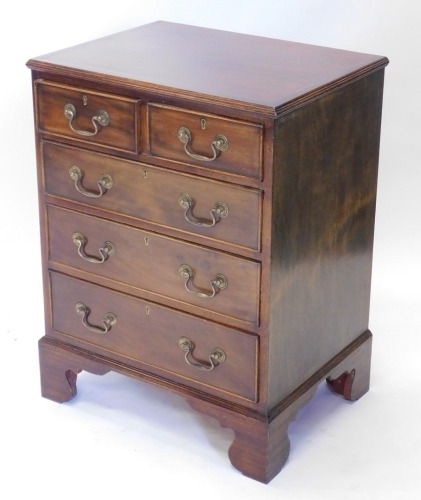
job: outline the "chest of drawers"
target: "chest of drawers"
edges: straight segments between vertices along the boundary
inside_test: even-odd
[[[42,395],[61,403],[75,396],[77,375],[82,369],[100,375],[112,370],[176,391],[185,397],[194,408],[215,417],[236,433],[228,455],[234,466],[252,478],[268,483],[281,469],[289,454],[288,425],[324,379],[339,393],[354,401],[368,390],[372,336],[368,328],[369,299],[383,81],[387,58],[162,22],[158,22],[28,61],[33,81],[45,301],[45,334],[39,342]]]

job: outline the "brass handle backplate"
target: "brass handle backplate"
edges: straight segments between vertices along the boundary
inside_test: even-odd
[[[110,312],[106,313],[102,321],[103,325],[103,328],[97,326],[91,325],[88,321],[88,317],[90,313],[90,309],[84,304],[79,302],[75,306],[75,310],[78,315],[82,316],[82,322],[85,327],[94,333],[105,334],[109,332],[113,326],[117,325],[117,318],[115,314]]]
[[[91,119],[94,129],[95,130],[91,131],[76,129],[73,124],[77,114],[76,109],[74,105],[69,103],[64,106],[64,115],[69,121],[69,126],[72,131],[79,135],[87,137],[93,136],[97,135],[100,130],[98,124],[102,127],[106,127],[109,123],[110,120],[107,112],[103,110],[99,110]]]
[[[97,192],[86,190],[82,185],[82,181],[84,174],[79,167],[75,166],[71,166],[69,170],[69,174],[72,180],[74,181],[76,190],[80,193],[87,197],[94,198],[98,198],[104,195],[107,191],[113,187],[113,181],[112,177],[108,174],[103,174],[98,181],[97,184],[99,191]]]
[[[179,205],[184,209],[184,216],[187,221],[191,224],[198,226],[205,227],[213,227],[221,218],[225,218],[228,214],[228,207],[225,203],[221,202],[216,202],[214,207],[210,211],[211,221],[202,220],[196,219],[189,217],[189,211],[191,211],[194,205],[193,201],[189,194],[184,193],[179,196],[178,201]]]
[[[191,267],[186,264],[182,264],[179,268],[179,273],[185,280],[185,289],[189,292],[200,298],[213,298],[220,290],[225,289],[228,285],[228,281],[226,277],[221,274],[217,274],[211,281],[211,286],[212,290],[210,293],[204,292],[197,290],[193,290],[189,288],[189,283],[193,278],[193,271]]]
[[[188,156],[192,158],[200,161],[204,161],[208,162],[213,161],[219,156],[220,152],[226,151],[228,148],[228,138],[221,134],[216,135],[210,146],[213,154],[211,157],[204,156],[193,152],[189,150],[189,145],[192,140],[192,133],[188,128],[183,126],[179,128],[177,132],[177,136],[179,140],[184,146],[184,150]]]
[[[100,258],[92,256],[87,255],[84,248],[87,242],[86,237],[82,234],[76,231],[72,236],[73,243],[77,246],[79,256],[86,261],[91,263],[98,264],[104,263],[109,257],[115,253],[115,245],[109,241],[105,241],[99,249]]]
[[[226,360],[226,354],[222,349],[217,347],[213,349],[209,357],[209,364],[197,360],[191,361],[189,359],[189,354],[194,360],[193,352],[195,345],[191,340],[186,337],[181,337],[179,340],[179,346],[185,353],[185,360],[187,364],[197,369],[208,371],[212,371],[215,367],[222,363]]]

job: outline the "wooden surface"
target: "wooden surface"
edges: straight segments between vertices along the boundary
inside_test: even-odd
[[[269,483],[282,469],[288,459],[290,450],[290,441],[288,435],[288,427],[301,409],[313,396],[320,382],[326,378],[330,380],[341,374],[347,374],[353,372],[354,376],[345,397],[349,400],[355,401],[364,395],[369,389],[371,349],[372,334],[367,330],[360,336],[345,350],[341,352],[331,360],[281,402],[267,418],[254,418],[250,416],[240,415],[228,410],[217,409],[206,402],[195,399],[187,399],[192,407],[217,418],[223,427],[228,427],[234,430],[235,438],[229,450],[229,457],[233,465],[245,475],[264,483]]]
[[[57,136],[69,137],[73,140],[91,143],[97,143],[120,150],[124,150],[136,152],[138,144],[137,109],[138,100],[124,98],[120,96],[93,92],[86,89],[69,86],[53,84],[41,81],[37,83],[36,103],[38,110],[38,126],[41,131]],[[103,127],[98,124],[98,133],[93,136],[80,135],[69,128],[69,120],[64,117],[64,108],[65,104],[72,104],[76,110],[76,115],[73,121],[73,125],[76,130],[91,132],[95,130],[91,118],[97,116],[100,111],[106,111],[109,116],[109,124]],[[85,95],[87,105],[84,105],[83,99]]]
[[[200,309],[205,309],[229,316],[235,317],[254,324],[259,324],[260,264],[234,256],[152,233],[139,230],[94,217],[83,215],[79,213],[47,206],[49,234],[50,264],[58,263],[73,268],[82,269],[89,273],[106,277],[156,294],[155,300],[159,300],[161,295],[194,305],[198,308],[197,313],[201,313]],[[115,246],[115,252],[103,264],[94,264],[85,260],[78,255],[77,247],[72,240],[72,235],[77,231],[86,238],[85,253],[90,256],[98,257],[100,247],[108,240]],[[222,289],[212,298],[197,297],[196,293],[189,293],[185,287],[185,279],[179,273],[179,267],[184,264],[189,265],[194,275],[188,284],[189,289],[208,295],[212,293],[211,281],[219,274],[225,275],[228,283],[226,288]]]
[[[96,346],[106,350],[110,357],[114,353],[124,356],[130,364],[131,359],[142,362],[146,368],[150,365],[161,370],[162,377],[171,378],[175,375],[183,378],[186,384],[191,379],[204,385],[205,391],[208,386],[252,400],[256,400],[257,354],[257,336],[246,334],[163,307],[56,273],[51,273],[52,312],[52,328],[71,344],[73,338],[82,340],[94,351]],[[196,346],[193,352],[194,357],[205,365],[209,365],[209,356],[214,348],[220,348],[226,353],[226,360],[211,371],[202,370],[189,366],[184,359],[184,353],[177,342],[183,337],[188,337]],[[117,324],[106,334],[96,333],[89,330],[82,322],[81,316],[75,312],[75,303],[82,303],[90,309],[88,323],[103,329],[102,321],[106,313],[111,312],[117,316]]]
[[[344,396],[353,401],[357,400],[365,394],[369,387],[372,334],[367,330],[346,349],[338,354],[277,406],[276,411],[268,417],[237,411],[233,408],[220,406],[209,400],[193,397],[180,386],[179,391],[186,396],[188,403],[196,410],[215,417],[223,427],[228,427],[234,430],[235,438],[229,449],[229,457],[232,464],[245,475],[264,483],[270,482],[280,471],[288,459],[290,450],[290,441],[288,435],[288,427],[301,409],[312,397],[321,381],[325,379],[334,380],[344,374],[355,372],[348,393]],[[74,397],[77,391],[76,382],[78,373],[83,370],[102,375],[111,369],[127,375],[143,378],[148,375],[136,370],[128,370],[126,366],[96,354],[73,349],[70,346],[44,336],[39,343],[42,390],[44,397],[60,402],[68,401]]]
[[[214,161],[207,163],[209,169],[225,170],[243,176],[250,176],[261,180],[262,172],[262,126],[236,120],[228,120],[214,115],[194,113],[190,111],[174,107],[164,107],[151,104],[148,108],[149,122],[150,154],[179,162],[203,165],[203,161],[197,160],[187,155],[184,149],[184,145],[177,139],[177,132],[181,126],[186,127],[190,130],[192,139],[188,150],[192,153],[212,157],[211,143],[219,135],[224,135],[228,141],[228,148],[220,153]],[[202,129],[202,118],[207,122]]]
[[[164,22],[160,21],[29,60],[28,66],[34,69],[53,71],[57,74],[87,78],[94,81],[100,79],[107,82],[173,94],[179,96],[214,97],[217,102],[228,102],[232,106],[240,106],[268,113],[279,112],[292,102],[320,95],[340,83],[347,83],[358,75],[364,74],[387,64],[387,59],[383,57],[266,38]]]
[[[276,133],[276,158],[274,186],[275,196],[272,223],[272,264],[271,321],[273,328],[270,332],[271,341],[269,379],[269,406],[285,396],[319,367],[368,328],[372,256],[383,79],[383,71],[374,74],[311,104],[279,121]]]
[[[82,369],[114,370],[175,390],[187,397],[194,407],[218,418],[237,433],[229,454],[234,465],[245,474],[266,483],[280,470],[289,454],[288,424],[326,376],[332,388],[352,400],[368,391],[371,337],[367,329],[383,78],[384,58],[160,22],[29,61],[34,81],[42,81],[43,99],[35,91],[36,128],[45,303],[46,335],[40,342],[42,393],[54,400],[65,400],[75,393],[76,373]],[[132,111],[123,119],[124,109],[117,110],[116,137],[105,142],[106,127],[92,140],[74,136],[62,111],[70,93],[83,101],[84,91],[92,104],[125,103]],[[195,202],[190,216],[205,220],[217,200],[229,205],[229,215],[211,228],[198,228],[187,222],[177,197],[186,191]],[[216,133],[227,135],[230,147],[211,162],[189,158],[176,136],[178,126],[188,126],[193,132],[190,150],[209,157],[209,147]],[[189,366],[177,341],[185,335],[195,343],[194,358],[205,363],[215,346],[226,351],[227,360],[210,372]],[[227,276],[229,286],[212,298],[197,298],[186,290],[177,267],[187,263],[195,272],[189,288],[210,292],[210,282],[218,272]],[[94,257],[105,240],[114,242],[117,251],[103,264],[86,263],[79,255],[71,237],[77,231],[87,238],[85,252]],[[76,164],[83,172],[82,187],[96,192],[101,174],[111,174],[115,185],[99,198],[87,197],[77,191],[68,169]],[[75,302],[87,302],[90,323],[99,327],[106,312],[117,314],[118,322],[106,335],[90,332],[75,311]],[[89,127],[91,108],[79,126]]]
[[[177,229],[183,233],[193,233],[203,238],[204,243],[209,244],[209,240],[220,240],[260,251],[261,229],[261,191],[240,187],[220,182],[211,181],[195,176],[183,175],[170,170],[157,168],[148,164],[131,162],[114,157],[102,155],[53,143],[43,142],[43,158],[45,191],[49,194],[101,209],[114,214],[124,214],[154,223],[161,227]],[[193,210],[189,214],[189,218],[207,221],[212,220],[209,213],[218,201],[223,202],[228,206],[228,216],[222,219],[211,228],[194,225],[185,220],[183,208],[178,204],[178,197],[184,193],[188,193],[194,202]],[[101,198],[88,198],[77,191],[73,181],[69,175],[69,169],[74,165],[78,166],[84,174],[81,184],[88,191],[98,192],[97,182],[105,172],[113,178],[113,187]]]

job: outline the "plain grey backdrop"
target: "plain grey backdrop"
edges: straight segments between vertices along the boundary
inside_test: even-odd
[[[35,2],[15,2],[3,8],[0,24],[0,77],[1,213],[0,238],[1,285],[0,342],[2,391],[0,421],[0,452],[2,459],[0,496],[9,500],[31,496],[45,499],[126,498],[245,499],[417,499],[421,497],[420,465],[421,461],[421,321],[420,317],[421,177],[421,84],[419,28],[421,21],[421,5],[418,1],[360,0],[281,0],[239,1],[171,0],[105,2],[74,0],[69,4],[42,0]],[[226,451],[234,435],[214,420],[191,411],[181,398],[150,386],[112,374],[103,377],[81,374],[77,398],[62,406],[39,397],[37,339],[43,335],[43,315],[30,74],[24,63],[32,57],[159,19],[389,56],[390,64],[386,69],[370,323],[374,336],[371,391],[357,403],[350,404],[330,394],[323,385],[290,428],[292,451],[286,467],[267,487],[246,478],[230,466]]]

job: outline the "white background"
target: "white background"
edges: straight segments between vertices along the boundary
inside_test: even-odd
[[[239,1],[121,0],[117,2],[74,0],[68,3],[46,0],[15,2],[2,8],[0,24],[0,80],[1,210],[0,243],[1,285],[0,340],[2,393],[0,419],[0,496],[6,500],[26,498],[61,499],[110,498],[259,499],[421,499],[421,345],[420,294],[421,198],[420,194],[421,94],[420,47],[421,4],[417,1],[359,0],[243,0]],[[231,467],[226,453],[233,435],[214,420],[191,411],[180,397],[114,374],[103,377],[81,374],[78,395],[71,403],[60,405],[39,397],[37,341],[43,333],[43,322],[30,73],[24,62],[32,57],[160,19],[389,56],[391,62],[386,70],[370,327],[375,334],[371,391],[358,402],[350,405],[321,386],[316,396],[290,427],[292,450],[287,466],[267,487],[249,479]]]

